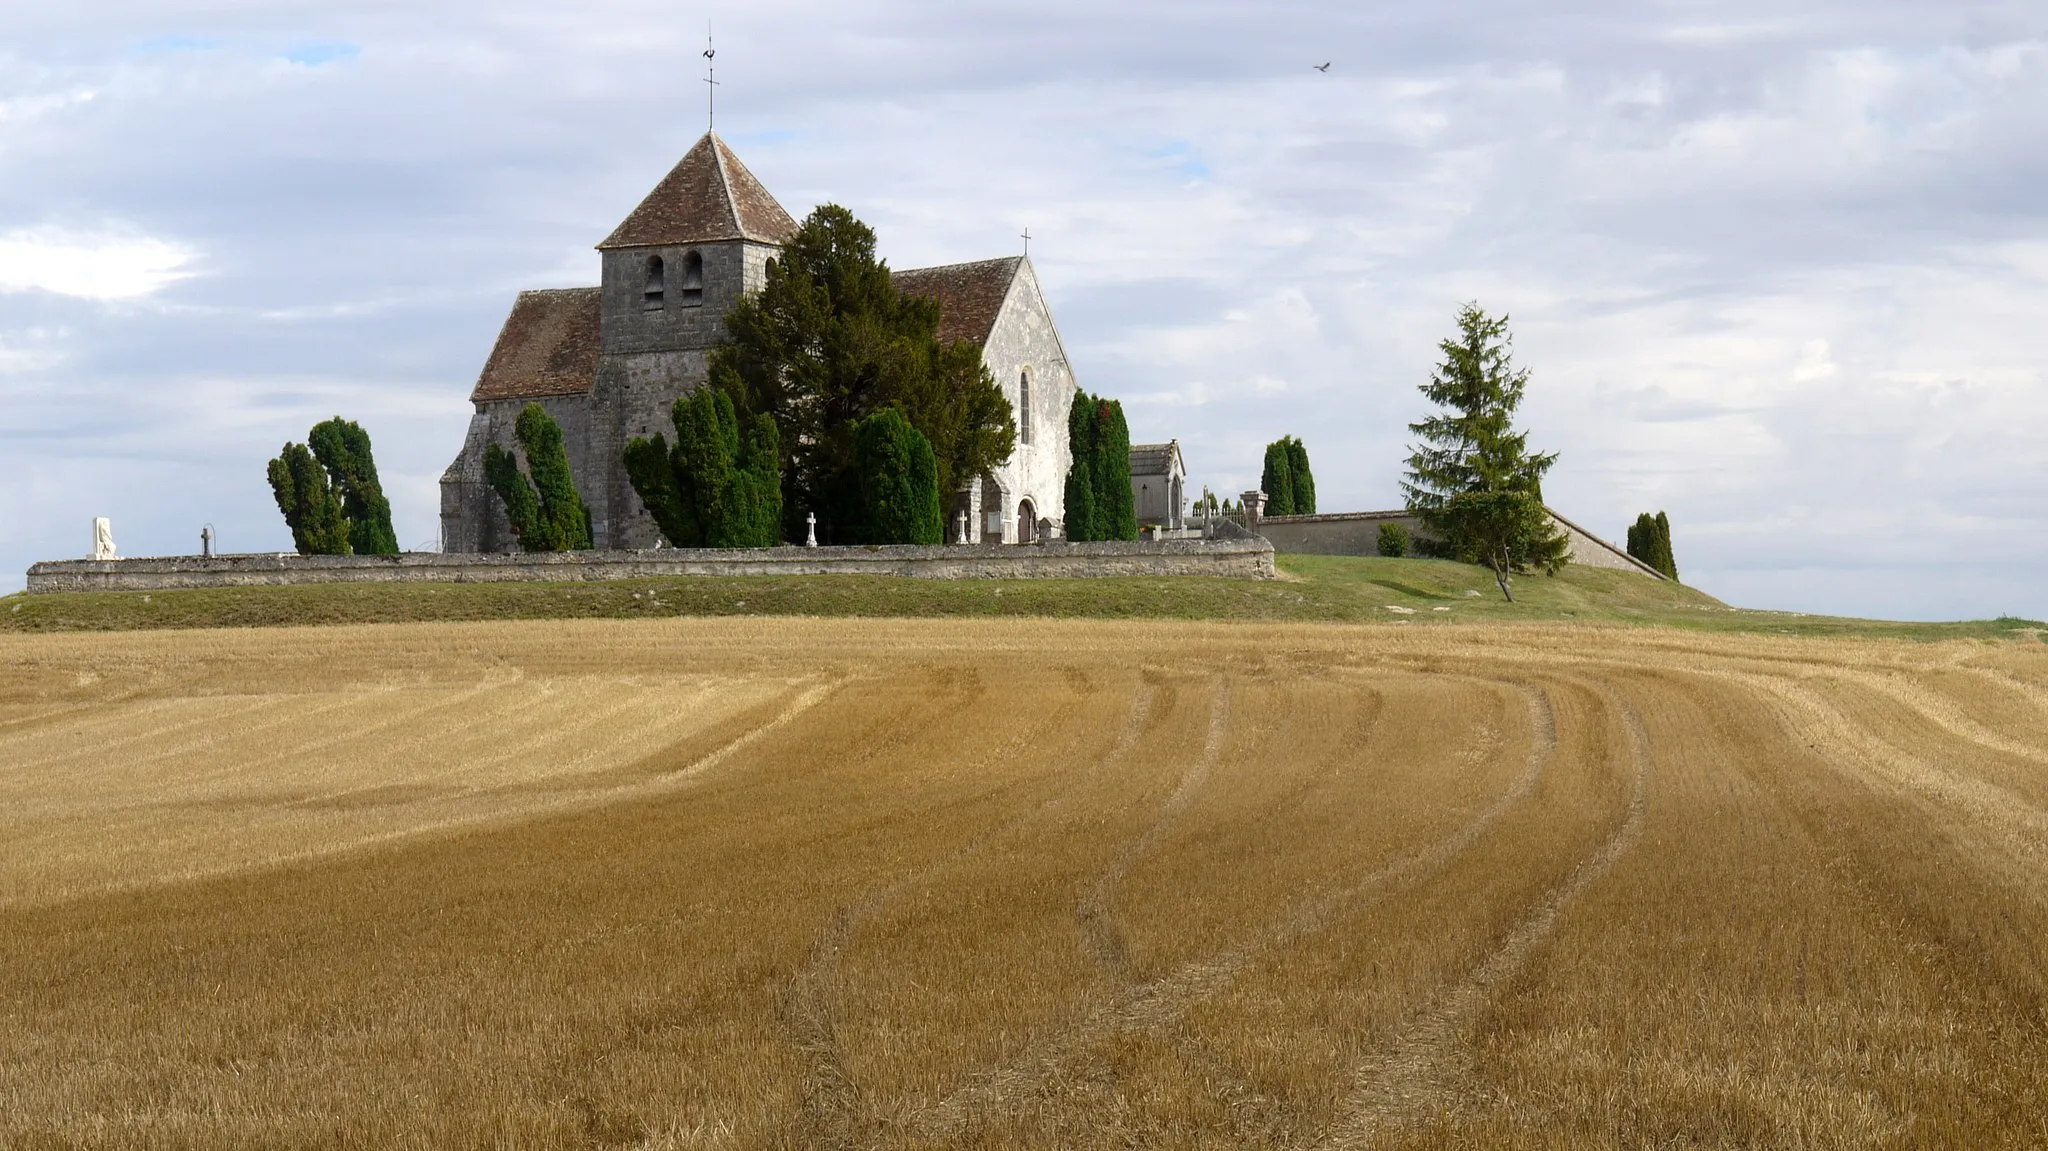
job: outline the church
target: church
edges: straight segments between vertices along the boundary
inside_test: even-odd
[[[590,509],[596,548],[645,549],[659,545],[659,531],[627,479],[622,452],[632,437],[673,433],[669,414],[676,399],[706,383],[711,352],[725,340],[725,316],[740,299],[764,285],[767,263],[797,231],[796,222],[718,136],[708,132],[598,247],[601,263],[599,286],[520,292],[470,395],[474,410],[462,449],[441,479],[442,550],[452,552],[504,552],[518,547],[501,503],[485,479],[483,460],[489,443],[517,451],[513,425],[522,408],[537,402],[560,424],[577,489]],[[942,341],[973,340],[1012,407],[1018,435],[1011,459],[950,496],[946,538],[955,543],[1022,543],[1062,531],[1064,483],[1070,460],[1065,425],[1077,386],[1030,260],[1021,256],[894,272],[900,290],[939,301]]]

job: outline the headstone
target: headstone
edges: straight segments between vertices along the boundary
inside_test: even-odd
[[[816,522],[815,512],[807,513],[807,538],[805,546],[815,548],[817,544],[815,528]]]
[[[94,534],[93,559],[99,561],[112,560],[117,558],[115,546],[112,535],[110,521],[107,517],[96,517],[93,524]]]
[[[968,543],[968,513],[964,509],[956,512],[955,523],[955,543],[963,545]]]
[[[200,535],[202,546],[202,558],[211,558],[214,535],[211,525],[207,525],[202,528]]]
[[[1250,490],[1241,494],[1246,530],[1254,535],[1259,534],[1259,526],[1267,499],[1267,494],[1260,490]]]

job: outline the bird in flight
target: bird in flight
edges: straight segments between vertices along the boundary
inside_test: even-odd
[[[1332,65],[1332,62],[1327,62],[1313,66],[1316,71],[1327,73]]]

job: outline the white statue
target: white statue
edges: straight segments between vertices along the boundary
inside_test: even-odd
[[[115,546],[111,532],[110,520],[105,517],[95,517],[94,522],[94,545],[92,559],[97,560],[112,560],[117,558]]]

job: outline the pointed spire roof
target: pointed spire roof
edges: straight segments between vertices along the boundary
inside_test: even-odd
[[[598,249],[676,245],[741,239],[774,244],[786,243],[798,228],[794,220],[715,133],[706,133]]]

